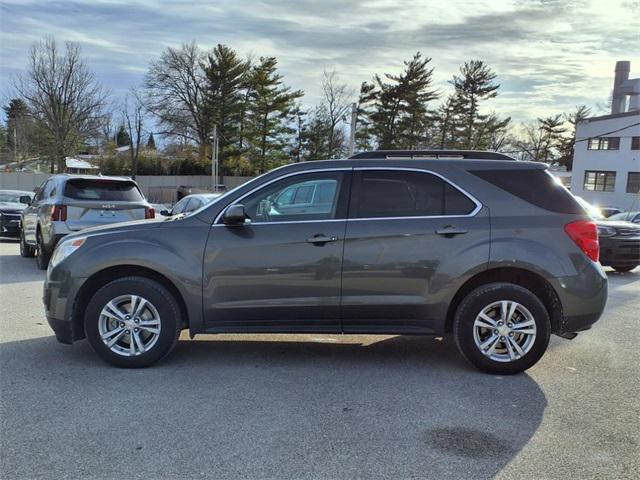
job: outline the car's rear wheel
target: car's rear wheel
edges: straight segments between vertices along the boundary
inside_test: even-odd
[[[166,356],[176,345],[181,329],[182,322],[179,305],[173,295],[160,283],[145,277],[125,277],[110,282],[98,290],[90,300],[85,312],[84,326],[87,338],[98,355],[110,364],[120,367],[136,368],[149,366]]]
[[[52,252],[47,248],[42,237],[40,230],[36,232],[36,250],[35,254],[36,258],[36,262],[39,269],[43,270],[47,269]]]
[[[24,231],[21,231],[20,238],[20,253],[21,257],[27,258],[31,258],[35,256],[35,249],[34,247],[27,244],[25,239],[24,236]]]
[[[620,272],[628,272],[632,270],[638,266],[636,265],[632,266],[616,266],[612,267],[615,271]]]
[[[540,299],[530,291],[520,286],[507,283],[491,283],[477,288],[469,293],[458,306],[454,319],[454,335],[457,346],[465,359],[478,368],[489,373],[498,374],[513,374],[521,372],[531,367],[542,357],[548,345],[551,329],[549,314]]]

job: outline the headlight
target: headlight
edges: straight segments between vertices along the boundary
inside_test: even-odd
[[[49,266],[52,268],[57,265],[70,255],[80,248],[86,241],[86,237],[79,237],[71,239],[62,241],[56,248],[50,260]]]
[[[598,226],[597,228],[599,237],[610,237],[615,235],[616,234],[616,230],[612,227],[604,226]]]

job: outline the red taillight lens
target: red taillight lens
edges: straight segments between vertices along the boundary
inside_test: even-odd
[[[564,228],[569,237],[574,241],[587,256],[594,261],[599,261],[599,243],[598,239],[597,226],[595,222],[587,220],[580,220],[567,224]]]
[[[154,219],[155,217],[155,209],[153,208],[145,208],[145,219]]]
[[[66,221],[67,219],[67,206],[65,205],[53,205],[51,216],[52,221]]]

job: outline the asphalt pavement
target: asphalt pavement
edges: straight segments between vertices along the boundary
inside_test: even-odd
[[[0,477],[4,479],[199,479],[445,478],[466,479],[610,479],[637,478],[640,471],[640,267],[627,275],[609,271],[610,295],[605,314],[593,329],[570,341],[554,337],[544,358],[525,374],[506,377],[482,374],[466,364],[449,338],[372,336],[290,335],[201,335],[190,341],[185,332],[172,355],[149,370],[121,370],[102,363],[85,340],[70,346],[58,344],[44,318],[41,300],[44,272],[37,270],[34,260],[20,258],[17,243],[3,240],[0,244]]]

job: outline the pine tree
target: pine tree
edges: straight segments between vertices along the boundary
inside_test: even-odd
[[[204,68],[207,81],[206,90],[206,107],[209,111],[208,116],[217,127],[219,142],[219,159],[221,168],[225,168],[225,162],[228,157],[239,153],[238,144],[240,124],[240,116],[242,116],[244,92],[248,80],[247,76],[250,66],[249,62],[242,60],[234,50],[224,45],[218,44],[208,56],[207,63]]]
[[[487,121],[488,116],[480,114],[480,106],[482,102],[497,96],[497,91],[500,85],[494,83],[496,75],[483,61],[472,60],[461,67],[459,76],[455,76],[451,82],[455,89],[455,94],[457,98],[455,102],[456,112],[459,122],[458,126],[462,129],[462,136],[459,148],[473,149],[476,144],[483,143],[480,139],[474,137],[479,132],[487,129],[482,124]]]
[[[427,105],[429,101],[436,99],[438,95],[436,91],[431,89],[433,68],[427,68],[431,58],[422,56],[418,51],[410,61],[404,61],[405,69],[400,75],[385,74],[386,81],[378,75],[374,76],[375,92],[375,110],[370,116],[373,130],[379,149],[402,148],[415,148],[422,142],[429,120]]]
[[[27,155],[31,149],[31,144],[33,139],[34,123],[31,117],[26,103],[20,98],[14,98],[3,109],[7,119],[7,147],[13,155],[13,157],[18,157]]]
[[[375,85],[367,82],[362,82],[357,104],[355,142],[355,151],[368,151],[374,149],[374,139],[372,133],[372,122],[371,117],[373,110],[373,105],[376,98]]]
[[[558,114],[558,115],[537,119],[542,139],[540,156],[540,160],[546,163],[552,163],[559,155],[559,151],[561,147],[561,142],[566,129],[562,115]]]
[[[130,146],[131,144],[131,139],[128,132],[124,125],[120,125],[117,132],[116,137],[116,146],[119,147],[126,146]]]
[[[570,124],[571,135],[563,137],[560,142],[559,149],[560,154],[558,160],[559,164],[566,167],[567,171],[572,171],[574,150],[576,139],[576,124],[583,121],[591,115],[591,110],[584,105],[581,105],[576,108],[575,112],[563,115],[565,120]]]
[[[148,140],[146,144],[146,148],[149,150],[156,150],[156,146],[154,138],[153,133],[150,133]]]
[[[277,60],[273,57],[261,57],[258,64],[252,68],[250,76],[250,87],[249,95],[250,103],[247,114],[247,135],[250,145],[250,157],[260,174],[266,170],[283,162],[286,158],[285,148],[292,130],[288,123],[292,116],[296,100],[304,95],[300,90],[293,91],[282,83],[282,76],[277,71]]]

